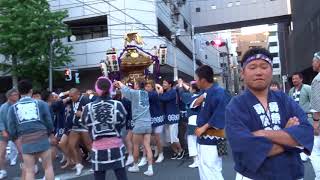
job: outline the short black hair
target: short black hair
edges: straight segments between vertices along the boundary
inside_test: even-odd
[[[100,95],[103,96],[108,96],[110,93],[111,84],[109,80],[104,78],[100,78],[102,79],[98,79],[97,82],[97,87],[104,92],[103,93],[103,94]]]
[[[278,81],[272,81],[270,85],[271,86],[275,86],[279,89],[280,89],[280,85]]]
[[[303,74],[300,72],[294,72],[292,76],[297,75],[298,75],[300,79],[303,79]]]
[[[257,54],[262,54],[266,56],[271,59],[271,61],[273,60],[273,56],[271,54],[267,49],[258,47],[254,47],[256,48],[252,48],[247,51],[246,51],[241,60],[241,66],[242,68],[245,62],[246,62],[248,58]]]
[[[18,90],[21,95],[24,95],[29,93],[30,91],[31,89],[32,91],[32,82],[28,80],[21,80],[20,82],[19,80],[18,86]]]
[[[42,95],[42,92],[38,90],[33,90],[32,96],[33,95],[37,94]]]
[[[165,79],[162,81],[166,81],[169,85],[170,83],[171,87],[173,87],[175,83],[173,80],[168,78],[169,79]]]
[[[52,94],[52,92],[46,90],[41,92],[41,97],[43,101],[48,101],[50,97]],[[37,93],[32,93],[35,94]]]
[[[197,68],[195,72],[199,79],[204,79],[209,83],[213,83],[214,80],[213,79],[214,74],[213,70],[210,66],[206,65],[204,65],[200,66],[198,69]]]
[[[144,89],[145,88],[146,80],[143,78],[138,78],[140,79],[136,79],[135,82],[138,86],[140,90],[141,89]]]

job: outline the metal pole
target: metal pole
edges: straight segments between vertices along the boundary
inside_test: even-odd
[[[194,25],[192,25],[192,55],[193,65],[194,79],[196,78],[195,75],[196,77],[196,72],[195,74],[196,68],[196,59],[195,44],[195,39],[196,41],[194,30]]]
[[[174,70],[174,81],[178,80],[178,70],[177,65],[176,50],[176,40],[177,36],[175,34],[173,41],[173,46],[174,44],[173,49],[173,53],[174,67],[173,72]]]
[[[228,62],[228,58],[227,56],[227,61],[224,68],[225,69],[224,73],[225,79],[225,84],[226,90],[229,90],[229,78],[228,80],[229,75]]]
[[[236,65],[236,68],[235,66],[233,70],[234,74],[234,90],[235,94],[238,94],[239,92],[239,84],[238,80],[239,82],[238,73],[238,68]]]
[[[225,42],[226,42],[227,57],[227,62],[226,66],[227,70],[226,83],[226,89],[229,90],[229,76],[231,75],[230,66],[230,61],[231,63],[230,58],[230,54],[228,44],[227,38]]]
[[[53,54],[53,38],[50,43],[49,52],[49,91],[52,91],[53,89],[53,78],[52,71],[53,67],[52,69]]]

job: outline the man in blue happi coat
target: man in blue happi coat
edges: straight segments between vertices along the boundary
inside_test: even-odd
[[[225,122],[225,109],[230,99],[230,97],[226,90],[219,86],[218,83],[214,82],[214,74],[213,70],[210,66],[204,65],[196,69],[196,82],[199,88],[203,90],[203,94],[197,98],[191,103],[190,107],[193,108],[201,107],[200,111],[197,116],[196,122],[197,128],[195,131],[195,135],[197,136],[198,150],[199,168],[199,172],[200,180],[223,180],[222,171],[222,155],[225,155],[225,153],[221,153],[221,150],[226,148],[224,132]]]
[[[299,153],[304,152],[309,155],[312,150],[313,142],[313,129],[307,119],[307,115],[296,102],[281,91],[271,91],[269,88],[272,78],[272,56],[267,50],[260,48],[254,48],[246,52],[242,60],[242,70],[241,75],[247,88],[242,94],[232,99],[226,110],[226,131],[227,137],[230,143],[235,163],[235,169],[238,173],[236,179],[273,180],[297,180],[304,178],[304,168]]]

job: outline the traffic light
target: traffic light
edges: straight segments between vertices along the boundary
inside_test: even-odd
[[[217,40],[207,41],[204,43],[208,46],[210,46],[221,47],[226,46],[226,42],[225,42],[220,39],[215,39]]]
[[[76,72],[75,75],[75,82],[76,84],[80,84],[80,81],[79,72]]]
[[[66,68],[68,69],[65,69],[65,81],[71,81],[72,79],[72,72],[70,68]]]

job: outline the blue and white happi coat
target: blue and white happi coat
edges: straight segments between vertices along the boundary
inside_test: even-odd
[[[225,109],[230,99],[230,97],[228,93],[221,87],[216,83],[214,83],[211,87],[205,90],[204,93],[206,93],[206,97],[204,101],[201,106],[202,106],[200,111],[197,117],[197,127],[201,127],[208,123],[211,128],[220,129],[224,129],[225,125]],[[217,145],[218,141],[222,138],[221,137],[206,135],[202,135],[204,136],[198,137],[197,142],[201,145]]]
[[[159,99],[163,104],[163,108],[165,116],[165,124],[175,124],[179,122],[180,118],[180,112],[178,106],[178,100],[177,93],[176,89],[173,88],[169,90],[160,95],[159,94]]]
[[[84,124],[88,129],[93,141],[97,141],[103,138],[118,138],[122,141],[121,138],[121,130],[125,125],[127,113],[123,105],[120,101],[113,100],[109,97],[98,97],[95,101],[90,103],[85,106],[82,117]],[[92,157],[91,161],[93,170],[98,171],[103,171],[109,169],[115,169],[124,167],[125,155],[125,147],[122,142],[121,144],[119,147],[109,148],[104,149],[104,150],[92,148]]]
[[[43,101],[39,100],[32,99],[31,97],[23,97],[16,103],[10,107],[7,116],[7,129],[11,137],[17,138],[21,138],[22,144],[22,154],[29,154],[41,152],[48,150],[50,147],[48,137],[54,130],[52,117],[47,103]]]
[[[313,144],[313,128],[307,120],[306,114],[294,100],[282,92],[269,91],[268,96],[268,110],[265,110],[259,101],[251,91],[247,90],[242,94],[233,98],[227,107],[226,112],[226,132],[232,151],[235,164],[235,170],[244,176],[256,180],[295,180],[303,178],[304,174],[304,168],[299,153],[304,152],[310,154]],[[258,130],[281,130],[287,133],[301,145],[298,147],[286,147],[284,152],[275,156],[269,157],[267,156],[273,146],[273,142],[267,138],[255,136],[251,133]],[[300,124],[292,127],[286,128],[287,121],[293,117],[298,117]]]
[[[152,124],[153,129],[154,128],[160,126],[162,126],[164,123],[164,115],[163,108],[159,99],[158,93],[155,91],[153,91],[148,93],[149,96],[150,112]]]

